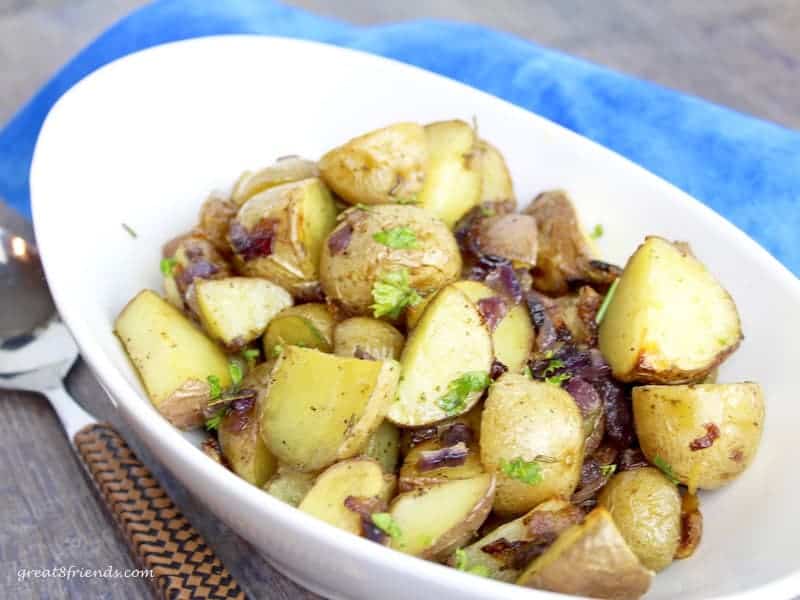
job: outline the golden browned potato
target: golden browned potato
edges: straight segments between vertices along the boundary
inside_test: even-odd
[[[361,534],[361,516],[347,507],[345,501],[350,497],[367,499],[375,498],[384,502],[388,501],[394,489],[394,475],[385,474],[378,462],[369,458],[361,457],[347,460],[334,464],[321,473],[298,506],[299,509],[332,525],[356,535]]]
[[[598,326],[596,320],[596,316],[604,298],[589,286],[582,286],[577,293],[559,297],[555,301],[555,311],[569,331],[575,343],[596,346],[598,334]]]
[[[277,357],[283,347],[291,345],[317,349],[323,352],[331,352],[333,348],[333,332],[337,321],[326,304],[319,303],[307,303],[284,309],[270,321],[263,339],[263,347],[266,356]]]
[[[681,498],[676,486],[656,468],[646,467],[622,472],[615,475],[603,489],[598,499],[598,504],[608,510],[623,537],[645,567],[654,571],[659,571],[671,564],[681,538]]]
[[[428,157],[428,148],[425,130],[417,123],[398,123],[393,125],[364,134],[325,154],[319,161],[321,177],[337,195],[351,204],[364,204],[371,205],[413,200],[422,189]]]
[[[516,203],[512,180],[504,159],[502,155],[497,148],[485,140],[478,139],[469,158],[472,169],[478,171],[481,176],[481,189],[480,204],[506,203],[511,202],[512,210]]]
[[[526,376],[509,372],[501,376],[491,387],[484,407],[480,437],[481,459],[486,469],[497,472],[498,478],[494,509],[498,513],[507,515],[520,514],[553,497],[570,497],[579,482],[584,450],[584,426],[580,411],[571,396],[559,386],[532,380]]]
[[[318,171],[316,163],[296,156],[288,156],[277,159],[274,164],[255,172],[246,172],[242,174],[236,183],[231,193],[231,201],[236,206],[240,206],[253,196],[269,188],[318,176]]]
[[[203,411],[210,399],[210,388],[207,382],[209,376],[217,376],[222,386],[230,386],[230,379],[227,356],[177,309],[150,290],[144,290],[128,303],[115,321],[115,332],[140,376],[152,404],[167,420],[178,428],[185,429],[201,426],[204,422]]]
[[[741,325],[736,305],[728,293],[713,276],[684,246],[671,243],[661,238],[651,236],[637,249],[628,262],[599,329],[599,347],[613,371],[614,376],[622,381],[674,384],[701,380],[737,348],[742,338]]]
[[[475,304],[455,286],[449,286],[438,294],[428,307],[419,323],[409,336],[401,357],[402,377],[398,390],[398,398],[390,407],[388,418],[401,427],[419,427],[467,412],[478,400],[489,383],[489,373],[493,358],[492,344],[489,332]]]
[[[389,512],[398,530],[391,540],[392,547],[403,552],[431,560],[442,560],[473,536],[490,512],[495,489],[495,475],[486,473],[470,479],[455,480],[400,494],[392,502]]]
[[[237,268],[244,275],[269,279],[297,296],[309,295],[309,289],[318,286],[320,253],[326,237],[335,225],[337,210],[333,199],[322,181],[315,177],[273,187],[253,196],[242,205],[229,228],[229,239]]]
[[[502,257],[513,261],[519,266],[529,268],[536,265],[538,252],[538,232],[536,219],[531,215],[516,213],[490,216],[480,219],[478,224],[476,240],[482,254]]]
[[[377,460],[381,465],[385,472],[390,473],[394,473],[397,465],[399,454],[399,441],[400,433],[397,427],[387,420],[384,420],[374,433],[370,437],[364,450],[364,455]]]
[[[324,245],[320,265],[321,285],[327,297],[348,314],[361,315],[399,317],[405,307],[418,301],[419,297],[432,293],[458,278],[461,270],[461,256],[453,234],[443,223],[422,209],[412,206],[384,205],[371,207],[367,210],[351,209],[343,213],[343,218]]]
[[[338,355],[377,360],[394,359],[399,359],[405,340],[404,336],[393,326],[383,321],[368,317],[353,317],[337,324],[334,331],[334,353]]]
[[[276,498],[290,505],[297,507],[308,492],[312,487],[317,476],[317,473],[299,471],[283,465],[279,465],[277,472],[263,487],[264,491]]]
[[[209,335],[220,342],[227,348],[233,351],[240,350],[263,333],[272,319],[282,310],[292,305],[293,301],[291,295],[282,288],[265,279],[246,277],[230,277],[225,279],[199,280],[195,283],[195,294],[200,322]]]
[[[212,243],[217,250],[223,254],[228,254],[230,250],[227,239],[228,230],[230,223],[237,211],[237,206],[227,198],[213,192],[206,200],[200,210],[198,223],[194,231]]]
[[[435,215],[451,227],[481,200],[481,173],[472,163],[470,159],[476,142],[475,133],[471,126],[459,120],[430,123],[425,129],[429,152],[429,156],[424,185],[417,198],[419,205]]]
[[[259,399],[261,433],[267,446],[282,463],[302,471],[317,471],[336,461],[355,456],[363,451],[370,437],[380,425],[395,396],[400,370],[397,361],[372,361],[341,357],[295,346],[286,346],[272,369],[271,378],[263,399]]]
[[[681,483],[705,489],[714,489],[728,483],[742,473],[753,460],[761,438],[765,409],[762,389],[757,383],[703,384],[672,386],[642,386],[633,389],[633,407],[635,427],[643,451],[650,462],[660,467],[670,469]]]
[[[198,280],[225,278],[233,274],[227,261],[212,243],[205,238],[193,233],[181,236],[169,242],[164,246],[161,267],[166,298],[176,308],[194,315],[198,313],[193,283]]]
[[[646,594],[654,574],[644,567],[626,543],[616,526],[610,514],[604,508],[600,507],[591,512],[582,524],[575,525],[561,534],[552,546],[533,562],[517,580],[517,584],[539,589],[566,594],[612,600],[635,600]]]

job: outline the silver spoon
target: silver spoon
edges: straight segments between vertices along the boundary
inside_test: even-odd
[[[0,389],[23,390],[41,393],[49,399],[74,449],[139,564],[152,572],[150,579],[159,595],[165,598],[211,598],[244,599],[245,594],[202,537],[184,517],[149,471],[138,459],[111,424],[101,423],[80,407],[64,388],[63,380],[78,357],[78,349],[68,330],[58,317],[46,283],[37,251],[32,244],[0,227]]]

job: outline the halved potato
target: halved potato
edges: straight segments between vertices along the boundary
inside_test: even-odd
[[[398,390],[398,400],[391,405],[388,418],[398,425],[406,427],[418,427],[466,412],[480,399],[483,389],[467,392],[451,406],[445,402],[445,396],[451,394],[453,385],[470,373],[484,374],[488,377],[493,358],[491,337],[476,307],[463,292],[454,286],[448,286],[437,295],[428,308],[420,322],[409,337],[401,357],[403,375]]]
[[[207,332],[233,351],[239,350],[262,334],[275,315],[293,304],[292,297],[282,288],[265,279],[249,277],[230,277],[225,279],[199,280],[195,283],[195,294],[201,322]]]
[[[280,461],[294,468],[305,471],[316,471],[336,461],[355,456],[363,450],[372,434],[378,428],[394,398],[400,372],[399,364],[394,361],[381,362],[340,357],[296,346],[287,346],[283,350],[272,371],[270,383],[265,395],[259,402],[261,433],[268,447]]]
[[[400,551],[432,560],[442,560],[469,539],[478,529],[490,512],[495,489],[495,477],[487,473],[471,479],[456,480],[397,495],[389,511],[401,534],[391,539],[391,546]]]
[[[765,408],[762,389],[758,384],[749,382],[729,384],[702,384],[671,386],[642,386],[633,389],[633,410],[636,431],[644,454],[650,462],[663,468],[666,464],[682,484],[705,489],[715,489],[729,483],[747,468],[755,456],[762,434]]]
[[[362,457],[347,460],[334,464],[321,473],[298,506],[299,509],[343,530],[359,535],[361,531],[361,516],[345,507],[345,500],[351,496],[359,498],[378,498],[384,501],[388,501],[394,489],[394,476],[385,474],[378,461]]]
[[[277,472],[263,487],[264,491],[276,498],[295,507],[299,505],[302,500],[314,484],[317,474],[299,471],[283,465],[279,465]]]
[[[481,174],[481,187],[480,204],[512,201],[512,208],[516,203],[512,180],[503,156],[497,148],[483,139],[479,139],[475,144],[469,160],[471,168]]]
[[[473,443],[467,445],[467,454],[463,463],[455,466],[443,466],[427,470],[423,458],[428,453],[440,452],[444,447],[438,438],[425,441],[411,448],[405,458],[399,473],[399,489],[403,492],[453,480],[470,479],[480,475],[485,472],[480,460],[480,454],[476,437]]]
[[[603,489],[598,499],[598,504],[608,510],[623,537],[645,567],[654,571],[659,571],[671,564],[681,538],[681,498],[676,485],[671,482],[656,468],[647,467],[620,472],[615,475]]]
[[[386,204],[414,198],[422,188],[428,156],[427,140],[424,129],[418,124],[405,122],[396,124],[364,134],[326,153],[319,161],[320,175],[336,194],[351,204]]]
[[[701,380],[737,348],[742,338],[741,325],[736,306],[728,293],[700,262],[684,246],[671,243],[661,238],[650,236],[629,259],[599,330],[599,347],[617,378],[624,381],[673,384]]]
[[[143,290],[129,302],[116,319],[114,330],[140,377],[154,407],[175,426],[184,429],[200,426],[204,423],[203,409],[210,401],[210,389],[206,379],[210,376],[216,376],[224,388],[231,384],[227,356],[177,309],[150,290]]]
[[[584,522],[563,532],[551,547],[528,567],[517,580],[518,585],[567,594],[614,600],[635,600],[644,595],[649,588],[654,573],[644,567],[626,543],[607,510],[598,507],[589,514]]]
[[[377,319],[366,317],[355,317],[339,322],[334,331],[334,353],[338,355],[378,360],[393,359],[399,359],[405,340],[404,336],[394,327],[388,323]]]
[[[475,135],[473,129],[464,121],[455,120],[432,123],[424,127],[430,154],[424,185],[417,199],[420,206],[431,212],[451,227],[465,214],[479,202],[481,195],[481,173],[470,165],[469,156],[475,144]]]
[[[272,165],[255,172],[246,172],[242,174],[236,183],[231,193],[231,200],[235,205],[240,206],[250,198],[259,193],[272,187],[318,176],[318,170],[315,162],[295,156],[288,156],[279,159]]]
[[[266,357],[278,355],[276,348],[291,345],[317,349],[323,352],[331,352],[333,348],[333,332],[336,321],[333,315],[326,305],[321,303],[308,303],[287,308],[274,317],[267,328],[263,341],[263,346]]]
[[[501,514],[520,514],[553,497],[570,497],[579,482],[584,452],[584,426],[580,411],[569,393],[559,386],[532,380],[527,376],[508,372],[501,376],[492,386],[484,406],[480,437],[481,459],[486,469],[498,473],[497,489],[494,510]],[[518,477],[510,467],[517,461],[522,469],[526,464],[531,472],[530,482]]]
[[[364,455],[372,458],[380,463],[385,472],[394,474],[399,456],[399,441],[400,433],[397,427],[385,419],[370,437],[364,450]]]
[[[310,288],[318,286],[320,253],[325,239],[335,225],[337,210],[333,199],[322,181],[315,177],[273,187],[253,196],[243,204],[230,226],[229,238],[238,270],[244,275],[269,279],[297,296],[308,294]]]

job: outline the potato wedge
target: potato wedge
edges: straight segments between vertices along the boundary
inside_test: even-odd
[[[579,482],[584,450],[584,426],[580,411],[569,393],[555,385],[532,380],[526,376],[508,372],[501,376],[492,386],[484,406],[480,438],[481,458],[485,469],[498,472],[497,491],[494,510],[504,515],[520,514],[553,497],[570,497]],[[530,470],[530,477],[521,476],[514,467],[515,463],[521,469]]]
[[[236,183],[231,193],[231,200],[236,206],[240,206],[255,195],[276,186],[318,176],[318,170],[315,162],[295,156],[289,156],[277,159],[274,164],[254,172],[246,172],[242,174]]]
[[[231,277],[223,279],[198,280],[195,285],[195,293],[201,323],[210,336],[219,341],[232,351],[238,351],[251,341],[263,334],[268,324],[279,312],[293,304],[292,296],[282,288],[265,279],[249,277]]]
[[[742,338],[741,325],[736,306],[728,293],[698,260],[683,247],[653,236],[646,239],[629,260],[599,329],[599,346],[616,378],[625,381],[674,384],[701,380],[737,348]]]
[[[394,474],[399,456],[399,441],[400,433],[397,427],[385,419],[370,437],[364,450],[364,455],[374,459],[380,463],[385,472]]]
[[[204,279],[218,279],[233,276],[230,265],[217,247],[204,237],[195,232],[174,239],[164,245],[162,266],[163,282],[166,298],[175,307],[196,316],[198,311],[194,294],[194,282]]]
[[[362,498],[378,498],[384,501],[388,501],[394,489],[394,476],[386,474],[377,461],[363,457],[346,460],[335,464],[321,473],[298,506],[300,510],[318,518],[336,527],[357,535],[361,532],[361,516],[345,507],[345,500],[350,496]]]
[[[299,470],[317,471],[336,461],[355,456],[363,450],[372,434],[380,426],[395,395],[400,372],[399,364],[394,361],[379,362],[340,357],[296,346],[287,346],[283,350],[272,371],[270,383],[264,396],[259,403],[261,432],[268,447],[281,462]]]
[[[386,204],[415,198],[422,188],[428,156],[428,149],[425,131],[418,123],[398,123],[393,125],[364,134],[326,153],[319,161],[320,174],[323,179],[337,195],[351,204]]]
[[[633,407],[635,427],[643,452],[650,462],[659,466],[667,465],[682,484],[708,489],[716,489],[735,479],[750,465],[756,453],[762,434],[765,412],[762,388],[757,383],[735,383],[731,384],[703,384],[672,386],[642,386],[633,389]]]
[[[425,131],[430,154],[424,185],[417,198],[418,204],[438,217],[450,227],[454,226],[458,220],[479,202],[481,195],[481,173],[470,165],[469,156],[475,144],[475,134],[471,127],[463,121],[456,120],[432,123],[426,126]]]
[[[394,327],[388,323],[373,318],[363,317],[355,317],[339,322],[334,331],[334,353],[338,355],[377,360],[394,359],[399,359],[405,342],[404,336]]]
[[[207,381],[208,376],[217,376],[222,386],[230,385],[227,356],[177,309],[150,290],[144,290],[131,300],[116,319],[114,330],[140,377],[152,404],[167,420],[178,428],[185,429],[201,426],[204,422],[202,411],[209,401],[210,391]]]
[[[467,453],[463,463],[450,466],[443,466],[435,468],[426,468],[426,457],[442,451],[444,446],[439,439],[432,439],[421,443],[411,448],[405,458],[399,473],[399,491],[404,492],[454,480],[469,479],[479,476],[485,472],[480,460],[480,453],[476,438],[472,444],[466,444]]]
[[[318,286],[320,253],[325,239],[335,225],[337,210],[333,199],[322,181],[316,178],[309,178],[301,181],[289,183],[270,188],[252,197],[241,206],[229,229],[229,241],[234,252],[234,259],[239,272],[250,277],[263,277],[283,287],[296,296],[307,295],[311,287]]]
[[[477,139],[469,159],[470,167],[481,174],[481,190],[480,203],[512,202],[512,207],[517,205],[511,177],[503,156],[497,148],[485,140]]]
[[[297,507],[314,484],[317,474],[299,471],[283,465],[279,465],[277,472],[263,487],[264,491],[276,498],[290,505]]]
[[[323,352],[331,352],[333,348],[333,332],[336,322],[334,317],[326,305],[321,303],[308,303],[287,308],[282,311],[271,320],[263,339],[263,348],[266,356],[276,356],[280,353],[275,348],[291,345],[317,349]]]
[[[488,376],[493,358],[491,337],[476,307],[463,292],[452,285],[440,292],[429,306],[419,324],[412,332],[403,350],[401,361],[403,375],[398,390],[398,400],[391,405],[388,418],[398,425],[405,427],[418,427],[467,412],[480,399],[483,389],[467,390],[452,402],[447,401],[454,393],[454,387],[471,373]]]
[[[657,469],[649,467],[620,472],[615,475],[603,489],[598,499],[598,505],[608,510],[623,537],[645,567],[654,571],[662,570],[672,563],[681,538],[681,498],[676,486]]]
[[[603,599],[624,600],[635,600],[644,595],[649,588],[654,573],[644,567],[626,543],[616,526],[610,514],[603,508],[597,508],[589,514],[584,522],[563,532],[551,547],[528,567],[517,580],[518,585],[567,594]]]
[[[400,530],[400,535],[391,539],[391,546],[397,550],[431,560],[442,560],[469,539],[478,529],[490,512],[495,490],[495,477],[488,473],[469,479],[452,481],[398,495],[388,511]]]

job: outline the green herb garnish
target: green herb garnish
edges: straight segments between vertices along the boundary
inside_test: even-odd
[[[565,365],[564,361],[560,359],[551,359],[548,364],[543,373],[545,377],[553,374],[557,370],[564,367]]]
[[[600,224],[596,224],[594,228],[590,234],[590,238],[594,240],[596,240],[602,237],[604,233],[604,229],[602,225]]]
[[[662,472],[673,484],[678,485],[679,481],[670,464],[665,461],[664,459],[659,456],[655,456],[653,462]]]
[[[617,278],[611,285],[607,293],[604,298],[602,303],[596,315],[595,320],[596,324],[600,324],[605,316],[606,313],[620,281],[620,278]]]
[[[353,204],[353,208],[360,211],[368,212],[372,212],[374,209],[370,206],[366,205],[362,203],[358,203],[354,205]]]
[[[233,391],[237,390],[243,378],[243,372],[241,364],[237,360],[233,360],[229,362],[229,366],[228,368],[232,384],[231,387]]]
[[[278,344],[277,344],[272,348],[271,353],[270,353],[272,358],[278,358],[282,354],[284,349],[282,345]]]
[[[242,351],[242,356],[247,363],[250,364],[256,363],[260,356],[260,350],[255,348],[249,348],[251,349],[246,349]]]
[[[402,268],[391,271],[381,273],[378,279],[373,286],[372,293],[374,303],[371,307],[375,317],[388,316],[392,318],[398,318],[404,309],[408,306],[414,306],[422,301],[422,297],[410,285],[408,268]]]
[[[163,258],[160,262],[160,270],[162,274],[166,277],[172,276],[174,274],[174,270],[177,264],[176,258]]]
[[[527,376],[529,379],[533,379],[533,373],[529,365],[527,364],[526,363],[523,369],[523,375]]]
[[[122,228],[134,239],[138,237],[138,235],[135,230],[125,223],[121,223]]]
[[[415,234],[409,227],[397,227],[380,231],[372,235],[373,239],[377,242],[393,249],[406,249],[415,248],[417,244],[417,239]]]
[[[500,470],[507,476],[513,479],[520,481],[529,485],[535,485],[542,481],[541,466],[537,461],[526,461],[520,457],[507,462],[504,458],[500,460]]]
[[[207,380],[209,387],[209,399],[214,400],[218,399],[221,395],[222,391],[220,380],[218,376],[214,375],[208,375]]]
[[[448,390],[444,395],[440,397],[437,403],[440,408],[445,411],[448,416],[452,416],[463,411],[466,406],[467,398],[471,392],[481,392],[489,386],[491,380],[488,373],[479,371],[474,371],[465,373],[458,378],[452,381],[448,386]]]
[[[544,381],[549,384],[557,386],[560,386],[571,378],[571,374],[567,373],[568,372],[564,372],[559,374],[548,377],[545,377]]]
[[[216,430],[218,429],[224,416],[226,412],[225,407],[217,412],[205,421],[205,428],[209,431]]]
[[[409,196],[397,198],[396,203],[402,205],[414,205],[420,203],[416,195],[411,195]]]
[[[398,541],[402,538],[402,532],[399,526],[389,513],[383,512],[371,514],[372,523],[382,531],[391,537],[393,540]]]
[[[603,477],[609,477],[615,473],[617,466],[616,464],[608,464],[606,465],[601,465],[599,468],[601,473]]]
[[[495,216],[496,212],[495,211],[492,207],[488,207],[481,204],[480,209],[481,215],[484,217],[491,217]]]
[[[489,569],[484,565],[479,565],[469,566],[467,556],[465,550],[460,548],[455,551],[455,560],[454,565],[456,569],[484,577],[488,577],[490,574]]]

